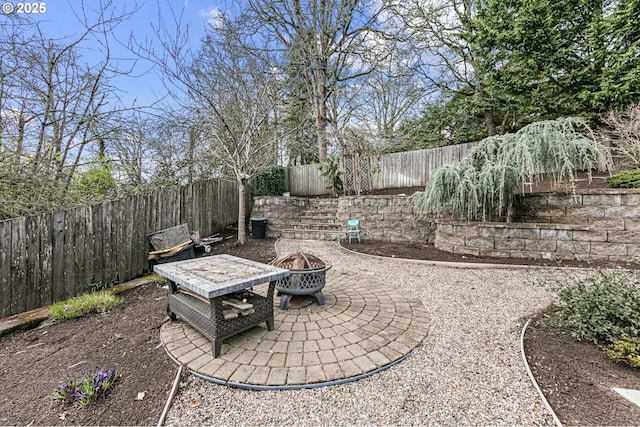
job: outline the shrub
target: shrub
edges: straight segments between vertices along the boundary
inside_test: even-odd
[[[604,350],[608,357],[612,359],[613,361],[626,364],[640,369],[640,337],[625,337],[607,346]]]
[[[587,340],[601,346],[613,343],[625,337],[640,336],[640,290],[638,286],[640,275],[618,270],[606,272],[601,270],[597,274],[560,287],[558,291],[560,299],[565,303],[560,312],[561,316],[560,325],[568,330],[571,335],[580,340]]]
[[[277,165],[272,165],[262,169],[256,177],[254,192],[254,196],[262,196],[281,195],[287,191],[286,176],[286,171],[284,167]]]
[[[77,297],[69,300],[56,303],[50,306],[49,311],[49,316],[54,323],[70,319],[81,317],[90,313],[95,313],[107,311],[121,303],[121,298],[108,291],[101,291]]]
[[[613,142],[612,147],[614,151],[620,154],[633,165],[640,166],[640,104],[630,106],[626,111],[611,111],[608,116],[603,118],[603,122],[604,126],[600,129],[600,135],[605,139],[609,139]]]
[[[615,188],[640,188],[640,169],[636,169],[627,171],[608,177],[607,177],[605,181],[608,187]]]
[[[332,197],[337,197],[343,193],[343,184],[341,176],[340,164],[339,161],[332,156],[327,158],[327,163],[322,164],[321,168],[322,172],[321,175],[326,177],[328,184],[327,189]]]
[[[118,378],[115,368],[111,368],[107,370],[101,370],[90,379],[85,379],[63,383],[55,389],[53,396],[54,399],[68,403],[78,402],[81,406],[85,406],[99,398],[104,398],[108,391]]]

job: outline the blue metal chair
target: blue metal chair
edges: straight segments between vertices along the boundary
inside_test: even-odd
[[[359,224],[359,220],[348,220],[348,231],[347,231],[349,243],[351,243],[352,238],[353,236],[357,237],[359,243],[361,243],[360,236]]]

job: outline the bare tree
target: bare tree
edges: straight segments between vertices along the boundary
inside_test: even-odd
[[[115,76],[128,73],[113,66],[110,44],[113,29],[125,20],[129,13],[115,10],[111,1],[99,4],[99,8],[91,13],[83,4],[77,17],[84,26],[82,34],[57,40],[46,37],[37,21],[9,16],[8,21],[0,33],[0,143],[0,159],[20,167],[3,170],[2,177],[11,196],[7,198],[5,215],[23,214],[64,205],[75,173],[85,160],[86,148],[103,140],[101,133],[116,107],[108,107],[109,101],[116,101],[117,90],[109,84]],[[84,43],[90,43],[103,57],[91,64],[85,63],[79,52]],[[26,177],[26,185],[15,185]],[[22,205],[15,210],[12,205]]]
[[[487,68],[487,52],[481,52],[464,38],[466,28],[464,23],[469,21],[477,7],[477,0],[388,0],[389,8],[393,16],[402,21],[395,27],[401,30],[402,38],[413,41],[423,60],[423,78],[435,89],[447,96],[455,95],[473,98],[472,102],[483,117],[488,136],[497,134],[494,111],[491,105],[491,97],[483,81]]]
[[[162,71],[169,86],[183,96],[176,96],[175,100],[194,116],[202,138],[206,143],[204,147],[199,147],[201,160],[208,165],[213,174],[232,178],[237,182],[239,199],[238,214],[238,242],[243,245],[246,240],[246,186],[262,167],[274,163],[276,156],[274,149],[277,132],[272,122],[279,99],[278,82],[280,75],[277,71],[265,67],[268,61],[244,49],[236,29],[244,27],[242,15],[235,21],[223,16],[217,26],[210,26],[198,53],[193,53],[188,42],[188,31],[182,28],[180,14],[173,14],[174,32],[170,31],[166,22],[162,21],[155,30],[160,47],[156,50],[150,42],[145,45],[132,43],[131,47],[140,55],[156,64]]]
[[[330,98],[335,96],[338,89],[351,81],[369,73],[375,68],[376,60],[379,56],[385,57],[387,52],[376,50],[377,40],[381,33],[381,24],[379,19],[383,9],[380,2],[365,0],[313,0],[304,2],[299,0],[248,0],[250,12],[265,31],[264,38],[273,37],[276,44],[275,49],[285,53],[289,61],[305,78],[315,117],[319,158],[319,162],[326,162],[328,139],[327,129],[329,124],[328,105]]]
[[[615,152],[621,155],[623,162],[630,163],[632,167],[640,167],[640,104],[630,106],[626,111],[617,112],[612,110],[603,120],[603,126],[599,131],[600,137],[611,142]]]

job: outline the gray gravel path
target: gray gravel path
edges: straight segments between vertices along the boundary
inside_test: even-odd
[[[526,319],[553,301],[553,295],[532,283],[536,276],[544,274],[538,270],[520,270],[498,269],[483,270],[451,268],[425,265],[415,262],[371,257],[346,251],[334,242],[298,240],[279,240],[276,246],[279,256],[302,250],[332,262],[335,270],[370,275],[418,298],[423,302],[431,318],[429,335],[416,352],[401,363],[373,376],[348,384],[314,389],[283,391],[248,391],[222,386],[191,377],[178,394],[166,421],[165,425],[262,425],[271,424],[304,425],[315,424],[366,425],[553,425],[553,419],[544,406],[526,373],[521,357],[519,335]]]

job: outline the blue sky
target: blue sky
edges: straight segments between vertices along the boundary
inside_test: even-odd
[[[137,3],[124,0],[113,0],[113,8],[117,11],[135,12],[115,29],[116,37],[125,43],[132,33],[138,41],[154,37],[152,26],[157,26],[159,12],[167,21],[171,23],[171,13],[182,14],[183,23],[189,25],[189,32],[192,45],[196,47],[204,32],[204,25],[222,9],[224,0],[188,0],[184,1],[158,0],[141,0]],[[78,0],[45,0],[46,10],[42,15],[30,15],[40,20],[44,34],[55,38],[76,36],[84,30],[75,14],[82,14],[82,2]],[[148,103],[154,99],[154,92],[158,95],[166,92],[150,64],[139,61],[134,68],[133,77],[121,77],[114,83],[125,92],[124,100],[130,102],[137,98],[137,105]],[[111,42],[112,56],[119,58],[122,68],[130,68],[135,56],[117,43]],[[80,46],[85,62],[92,63],[101,59],[102,55],[96,47],[95,42],[87,41]],[[90,17],[95,16],[95,9],[99,7],[99,2],[92,0],[85,0],[87,7],[94,10],[89,16],[89,22],[94,22]]]

